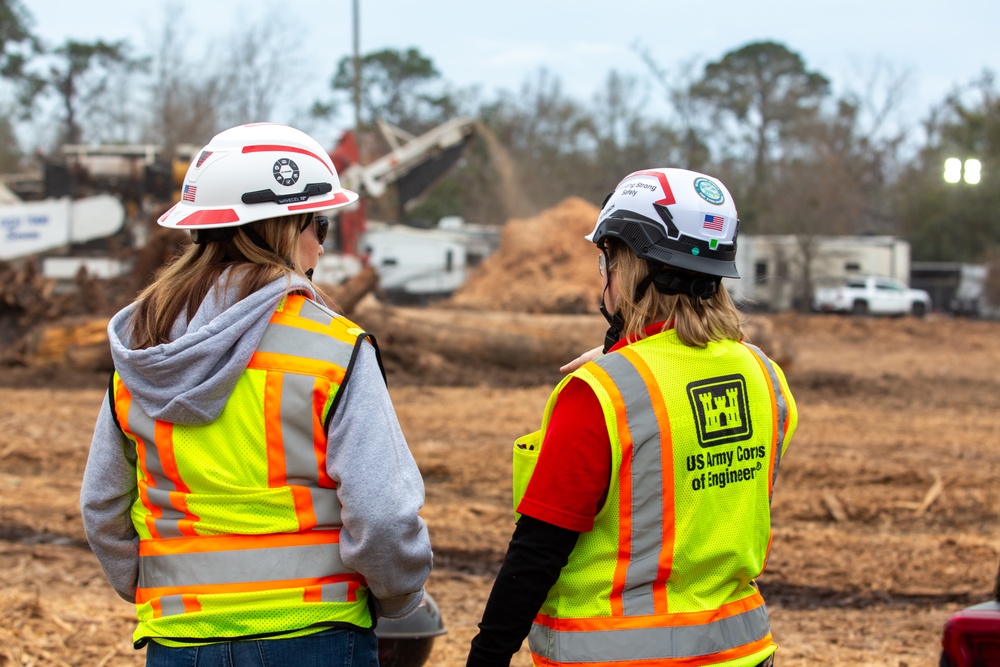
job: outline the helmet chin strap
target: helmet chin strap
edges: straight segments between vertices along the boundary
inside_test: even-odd
[[[607,309],[605,303],[605,298],[609,285],[606,285],[601,300],[599,308],[602,315],[610,326],[606,332],[603,350],[605,354],[620,340],[624,326],[624,322],[620,312],[616,312],[612,315]]]
[[[600,307],[600,311],[610,326],[607,331],[605,337],[603,352],[606,353],[620,340],[624,323],[621,315],[618,311],[612,315],[607,310],[602,299]]]

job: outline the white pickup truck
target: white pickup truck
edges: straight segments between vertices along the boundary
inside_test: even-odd
[[[920,318],[931,309],[931,300],[927,291],[909,288],[899,281],[888,278],[870,276],[846,278],[832,285],[818,287],[813,291],[813,311],[881,315],[900,315],[911,314]]]

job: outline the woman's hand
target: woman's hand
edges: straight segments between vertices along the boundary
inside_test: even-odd
[[[597,358],[603,354],[603,346],[598,346],[584,353],[572,361],[559,368],[561,373],[571,373],[586,363]]]

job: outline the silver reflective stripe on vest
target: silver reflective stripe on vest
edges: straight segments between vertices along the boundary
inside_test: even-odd
[[[674,517],[663,517],[663,475],[660,431],[647,386],[638,371],[626,357],[620,354],[610,354],[598,360],[598,365],[607,372],[622,395],[626,407],[627,425],[633,444],[631,467],[631,496],[628,500],[632,509],[629,563],[626,571],[625,586],[622,595],[623,614],[627,616],[648,615],[654,614],[653,585],[657,580],[665,519],[672,522]]]
[[[353,351],[353,346],[347,343],[326,335],[286,325],[272,323],[267,328],[257,348],[257,352],[274,353],[309,358],[334,364],[342,368],[348,367]]]
[[[770,632],[767,612],[764,605],[731,617],[700,625],[659,627],[619,630],[573,631],[555,631],[536,622],[529,634],[529,646],[533,652],[559,663],[598,662],[627,662],[631,660],[665,660],[710,655],[741,646],[763,639]]]
[[[339,582],[331,584],[325,584],[321,586],[321,598],[322,602],[349,602],[350,583],[346,582]]]
[[[775,460],[771,483],[772,491],[776,480],[784,446],[784,438],[787,431],[787,424],[789,417],[788,405],[778,376],[773,364],[763,351],[751,344],[744,343],[759,359],[770,377],[777,408],[777,430],[775,444]]]
[[[341,526],[341,504],[336,490],[323,487],[310,487],[310,493],[313,510],[316,518],[317,528],[321,529]]]
[[[314,579],[353,572],[342,563],[338,549],[335,544],[310,545],[149,556],[141,557],[139,588],[148,588],[249,583],[293,579]]]
[[[299,311],[299,315],[304,318],[325,326],[329,326],[338,316],[333,312],[315,301],[310,299],[305,301]]]
[[[318,460],[314,443],[315,416],[313,395],[316,380],[314,376],[291,373],[283,373],[280,418],[285,461],[285,475],[287,484],[309,487],[318,527],[341,525],[341,505],[336,492],[319,486],[319,468],[326,465],[325,460]],[[329,336],[273,323],[268,326],[258,350],[288,355],[317,357],[346,370],[353,354],[353,347]],[[324,350],[325,356],[313,356],[315,350]],[[302,311],[317,312],[305,304]]]
[[[150,479],[146,490],[149,500],[153,505],[161,510],[161,517],[154,519],[155,531],[163,538],[180,537],[179,521],[185,518],[184,513],[175,509],[170,502],[169,494],[177,490],[175,483],[164,473],[155,440],[155,420],[146,414],[138,405],[136,401],[131,400],[128,414],[128,429],[145,444],[145,467]]]
[[[182,614],[185,612],[182,596],[180,595],[169,595],[160,597],[161,611],[161,616],[170,616]]]
[[[313,392],[316,380],[312,376],[287,373],[283,375],[282,386],[280,416],[282,438],[285,452],[285,475],[288,484],[311,485],[316,484],[318,463],[314,443],[314,423]]]

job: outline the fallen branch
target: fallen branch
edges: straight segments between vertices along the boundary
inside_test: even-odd
[[[922,516],[927,510],[937,499],[943,491],[944,485],[943,481],[940,475],[937,471],[930,471],[935,479],[933,484],[916,510],[916,516]]]
[[[837,497],[832,493],[824,493],[822,499],[825,506],[833,519],[838,522],[845,522],[849,520],[849,516],[844,507]]]

